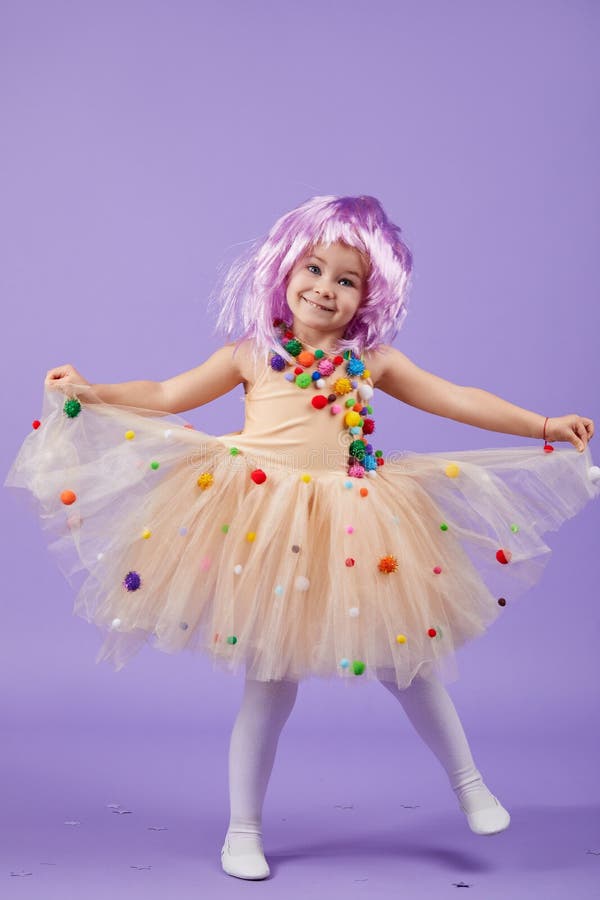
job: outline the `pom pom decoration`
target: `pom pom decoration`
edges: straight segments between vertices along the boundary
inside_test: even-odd
[[[360,478],[364,477],[365,472],[365,468],[358,463],[350,465],[348,469],[348,473],[351,477],[355,477]]]
[[[375,429],[375,421],[371,418],[364,418],[362,428],[364,436],[365,435],[373,433]]]
[[[313,365],[314,361],[314,354],[310,351],[306,350],[302,350],[297,356],[297,362],[301,365],[307,367]]]
[[[35,431],[36,430],[40,427],[41,423],[40,421],[36,419],[32,423],[32,427]]]
[[[398,563],[396,558],[391,555],[382,557],[379,561],[378,566],[379,571],[388,574],[392,573],[396,571],[398,567]]]
[[[308,590],[310,586],[310,582],[308,578],[304,576],[297,576],[294,583],[296,590],[304,592]]]
[[[345,565],[348,567],[352,567],[355,565],[355,561],[353,558],[349,557],[345,559]]]
[[[459,466],[455,463],[451,463],[446,466],[444,471],[447,476],[451,478],[457,477],[460,471]]]
[[[436,636],[437,633],[435,629],[434,628],[430,628],[427,632],[428,636],[432,637],[432,638]]]
[[[70,418],[75,418],[80,412],[82,407],[80,402],[78,398],[74,397],[66,400],[63,406],[63,411],[66,416]]]
[[[203,472],[197,479],[197,484],[203,491],[213,485],[214,479],[212,474],[208,472]]]
[[[74,491],[67,489],[61,492],[60,496],[61,502],[65,505],[70,505],[76,501],[77,497]]]
[[[497,604],[503,607],[506,605],[506,599],[502,597],[500,597],[497,602],[499,603]]]
[[[406,636],[403,634],[398,634],[396,637],[396,642],[400,644],[406,643]]]
[[[496,558],[498,562],[502,564],[507,564],[510,560],[513,554],[509,550],[500,548],[496,553]]]
[[[359,660],[354,660],[352,664],[353,673],[358,676],[364,673],[366,666],[364,662]]]
[[[365,369],[365,365],[363,361],[355,357],[349,359],[346,365],[346,370],[349,375],[359,375],[363,373]]]
[[[127,430],[129,431],[126,431],[124,437],[128,440],[133,440],[135,437],[135,432],[132,430]]]
[[[317,409],[322,409],[328,405],[328,399],[323,395],[319,394],[314,396],[311,400],[312,406]]]
[[[271,368],[276,371],[282,371],[286,366],[286,362],[283,357],[278,354],[274,354],[270,361]]]
[[[600,467],[596,465],[591,465],[588,470],[588,476],[590,480],[594,483],[600,480]]]
[[[438,574],[439,574],[442,572],[442,568],[438,565],[438,566],[433,567],[433,573]]]
[[[334,384],[333,387],[334,392],[339,396],[349,392],[352,388],[351,381],[347,378],[343,377],[337,379]]]
[[[328,359],[321,359],[317,365],[317,369],[320,374],[325,377],[329,376],[333,373],[335,369],[335,365]]]
[[[264,483],[267,477],[266,473],[262,469],[258,468],[258,469],[253,470],[250,474],[251,479],[257,484]]]
[[[137,572],[133,571],[129,571],[122,582],[124,587],[129,591],[134,591],[140,588],[141,584],[141,577]]]
[[[297,357],[301,353],[302,349],[302,345],[300,341],[292,338],[285,343],[284,348],[291,356]]]

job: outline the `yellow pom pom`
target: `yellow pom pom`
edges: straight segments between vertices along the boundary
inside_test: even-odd
[[[369,369],[365,369],[362,374],[362,377],[365,378],[365,379],[370,377],[370,373],[371,374]]]
[[[361,416],[356,411],[350,410],[345,414],[344,419],[346,426],[351,427],[358,426],[361,420]]]
[[[396,637],[396,642],[400,644],[402,644],[406,642],[406,636],[403,634],[398,634]]]
[[[343,377],[336,380],[333,386],[333,391],[338,395],[342,395],[351,391],[352,387],[351,381],[347,378]]]
[[[127,440],[131,440],[135,437],[135,433],[133,430],[129,430],[125,432],[125,437]]]
[[[142,536],[144,539],[148,539],[151,535],[152,532],[147,528],[145,528],[142,532]]]
[[[301,475],[301,480],[306,483],[309,483],[311,480],[311,475],[307,473]]]
[[[214,480],[212,474],[207,472],[203,472],[197,479],[197,484],[204,490],[212,485]]]
[[[256,536],[256,532],[248,532],[246,535],[246,539],[250,542],[254,541]]]
[[[454,478],[458,476],[460,470],[459,466],[455,463],[451,463],[446,466],[445,470],[445,474],[450,478]]]

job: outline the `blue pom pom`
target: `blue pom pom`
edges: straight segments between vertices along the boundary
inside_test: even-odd
[[[363,373],[365,369],[365,365],[363,361],[356,357],[353,357],[347,361],[346,370],[349,375],[359,375]]]
[[[312,373],[312,380],[315,381],[322,377],[320,372],[318,371],[316,371]]]

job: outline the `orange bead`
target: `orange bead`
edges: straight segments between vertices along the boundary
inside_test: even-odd
[[[75,502],[77,498],[76,493],[69,489],[61,491],[60,498],[63,504],[70,505]]]

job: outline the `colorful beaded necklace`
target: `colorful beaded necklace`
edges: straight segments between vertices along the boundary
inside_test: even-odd
[[[383,451],[374,449],[364,436],[374,433],[376,421],[370,417],[373,412],[372,406],[366,402],[373,397],[373,388],[366,383],[358,383],[356,378],[341,376],[333,384],[333,392],[327,395],[315,393],[310,402],[315,409],[322,409],[328,406],[332,415],[338,415],[344,408],[336,400],[356,388],[359,396],[345,399],[344,423],[352,437],[348,449],[348,475],[359,478],[376,475],[377,467],[384,464]],[[347,376],[359,376],[365,380],[370,374],[362,360],[349,350],[340,355],[329,355],[321,349],[309,350],[293,333],[290,326],[280,318],[274,318],[273,325],[280,330],[279,343],[296,361],[293,371],[285,373],[285,378],[304,390],[313,383],[316,389],[322,390],[325,386],[324,378],[332,375],[337,367],[346,360],[345,369]],[[271,348],[270,367],[276,371],[282,371],[292,364]]]

